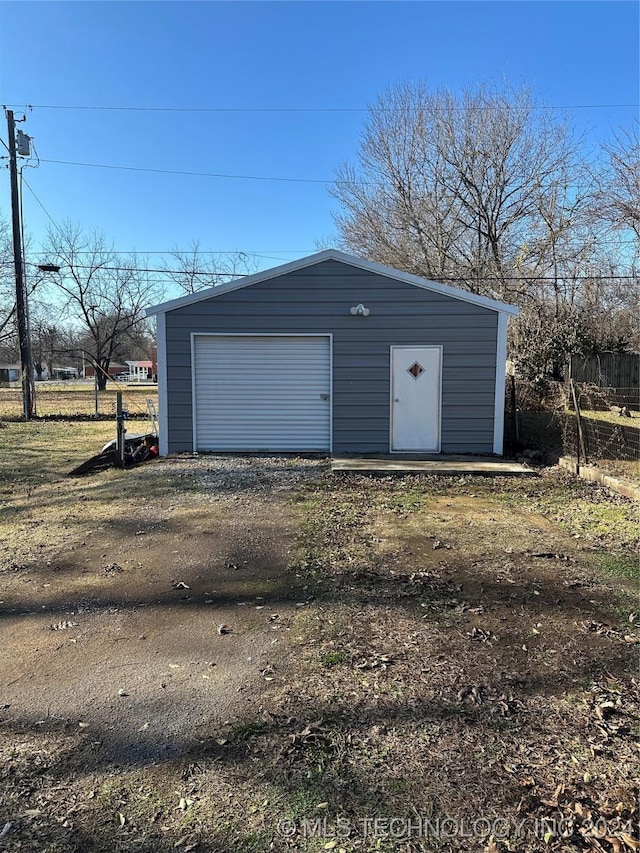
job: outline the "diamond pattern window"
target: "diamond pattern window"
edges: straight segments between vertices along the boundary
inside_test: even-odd
[[[426,370],[416,361],[408,368],[408,372],[413,376],[413,378],[417,380]]]

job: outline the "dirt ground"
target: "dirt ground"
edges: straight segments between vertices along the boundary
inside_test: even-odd
[[[229,470],[222,462],[215,474],[192,459],[129,472],[131,477],[146,477],[153,486],[154,473],[179,479],[187,470],[198,477],[203,493],[177,492],[172,498],[117,501],[92,524],[76,523],[91,517],[91,493],[96,481],[86,477],[70,514],[52,527],[38,507],[38,495],[30,498],[29,518],[21,527],[22,536],[5,550],[0,567],[2,582],[3,653],[0,662],[0,706],[5,727],[82,728],[93,763],[147,763],[181,754],[198,740],[198,725],[223,721],[258,709],[267,674],[278,664],[280,636],[291,613],[305,598],[290,571],[292,542],[296,527],[296,511],[282,498],[281,488],[314,472],[317,463],[260,467],[259,472]]]
[[[523,482],[515,478],[331,475],[324,460],[188,456],[157,460],[130,472],[110,471],[71,480],[60,475],[70,460],[60,455],[54,474],[43,475],[26,446],[22,474],[3,469],[0,539],[0,613],[3,643],[0,658],[0,849],[46,853],[200,851],[204,853],[323,850],[470,853],[603,851],[617,853],[640,850],[637,840],[640,714],[637,673],[639,640],[637,507],[596,487],[551,472]],[[498,819],[525,826],[529,835],[441,837],[372,831],[371,819],[408,821]],[[562,822],[562,832],[547,832],[546,819]]]

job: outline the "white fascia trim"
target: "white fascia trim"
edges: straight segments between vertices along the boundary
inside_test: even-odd
[[[506,366],[508,314],[501,312],[498,316],[497,345],[496,350],[495,396],[494,405],[494,424],[493,453],[502,456],[504,449],[504,422]]]
[[[329,454],[333,457],[333,407],[334,403],[333,382],[333,377],[334,373],[333,366],[333,333],[328,333],[329,343],[329,392],[330,396],[329,403]]]
[[[515,316],[520,312],[517,307],[501,302],[466,292],[446,284],[425,279],[418,276],[400,271],[332,249],[328,249],[310,256],[248,276],[244,278],[191,294],[147,308],[145,312],[147,316],[172,310],[249,286],[329,260],[334,260],[428,290],[501,313]]]
[[[160,457],[168,455],[169,442],[168,427],[168,405],[167,380],[166,335],[166,318],[164,314],[157,314],[157,364],[158,398],[159,450]]]
[[[196,366],[195,351],[195,340],[199,333],[192,332],[190,336],[190,352],[191,366],[190,370],[191,376],[191,404],[192,426],[192,451],[197,453],[197,425],[196,412],[197,408],[196,393],[196,379],[195,370]]]

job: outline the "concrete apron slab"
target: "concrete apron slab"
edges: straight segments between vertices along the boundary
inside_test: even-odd
[[[536,471],[518,462],[491,457],[452,455],[419,456],[421,457],[394,456],[362,457],[334,457],[331,462],[332,472],[409,472],[430,474],[451,475],[471,474],[497,476],[537,476]]]

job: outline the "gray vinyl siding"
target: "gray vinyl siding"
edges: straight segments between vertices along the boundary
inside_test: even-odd
[[[293,334],[320,333],[333,334],[333,453],[388,452],[390,437],[390,347],[394,345],[443,345],[441,451],[491,453],[493,449],[494,391],[498,315],[495,311],[329,259],[315,265],[166,312],[167,377],[169,452],[191,451],[193,434],[191,386],[191,333]],[[352,316],[348,310],[361,302],[371,310],[368,317]]]

